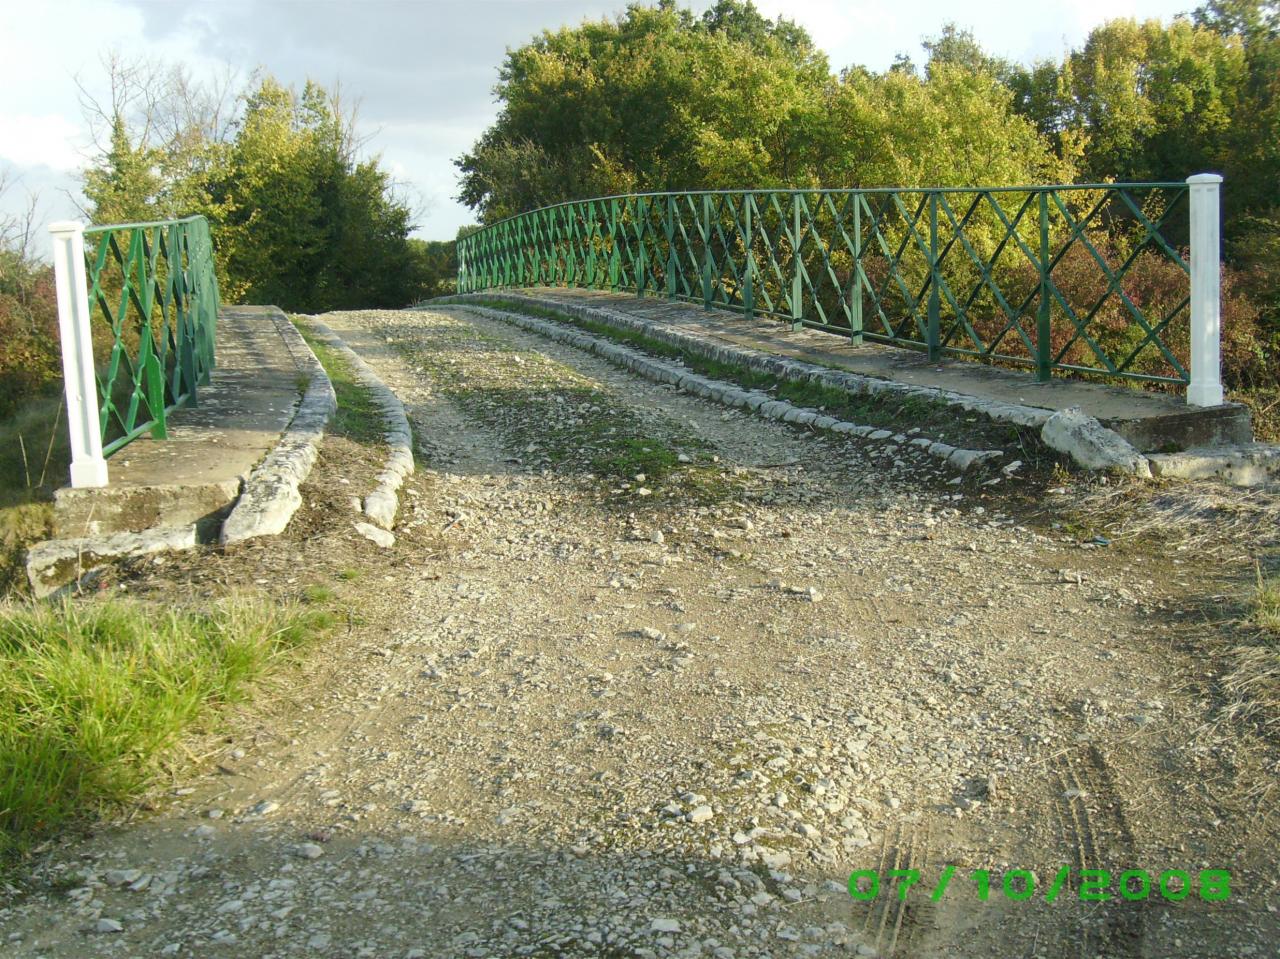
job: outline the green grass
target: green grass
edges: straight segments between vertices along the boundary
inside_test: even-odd
[[[327,372],[334,388],[338,407],[329,427],[330,431],[362,444],[382,444],[386,430],[381,408],[374,402],[372,394],[358,382],[351,366],[344,356],[318,339],[305,322],[295,317],[291,319]]]
[[[654,356],[679,360],[688,370],[747,389],[763,390],[794,405],[818,409],[838,419],[899,432],[915,428],[931,438],[961,445],[1021,450],[1024,460],[1036,459],[1041,446],[1036,432],[976,415],[967,416],[942,401],[884,393],[873,396],[857,395],[811,382],[789,381],[737,365],[719,362],[645,334],[578,317],[560,311],[511,300],[499,299],[482,301],[480,305],[566,323],[603,338],[628,345]],[[436,302],[465,305],[470,301],[456,299]]]
[[[642,473],[647,480],[661,481],[678,465],[678,454],[658,441],[650,439],[616,438],[607,450],[595,455],[591,462],[592,468],[596,472],[627,479]]]
[[[1276,641],[1280,641],[1280,577],[1275,576],[1265,577],[1259,567],[1255,592],[1250,602],[1250,622]]]
[[[243,699],[263,673],[330,626],[329,614],[320,609],[302,609],[261,601],[229,599],[200,612],[122,600],[57,605],[8,602],[0,605],[0,852],[6,859],[69,821],[92,816],[140,795],[153,785],[184,736],[210,721],[217,708]]]
[[[306,603],[314,605],[322,605],[333,602],[336,597],[334,590],[328,586],[321,584],[309,584],[303,588],[303,599]]]

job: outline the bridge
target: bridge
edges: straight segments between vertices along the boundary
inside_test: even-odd
[[[1136,480],[1212,473],[1245,484],[1267,472],[1241,408],[1219,402],[1216,180],[1183,183],[952,190],[683,192],[582,200],[495,223],[459,242],[458,294],[414,307],[287,318],[273,307],[220,304],[208,229],[201,220],[54,229],[75,468],[57,503],[56,539],[32,551],[36,590],[91,589],[155,599],[247,593],[338,608],[340,625],[266,710],[230,727],[147,815],[48,852],[48,889],[0,905],[0,920],[17,955],[935,956],[1035,950],[1068,955],[1264,954],[1280,933],[1275,912],[1223,893],[1223,875],[1266,898],[1275,829],[1264,737],[1208,700],[1245,682],[1239,660],[1213,652],[1238,621],[1224,582],[1274,535],[1274,497],[1263,491]],[[1110,899],[1081,896],[1104,875]]]

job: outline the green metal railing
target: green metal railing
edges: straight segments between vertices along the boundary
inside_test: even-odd
[[[103,456],[107,456],[148,430],[155,439],[167,436],[167,414],[178,405],[196,405],[198,387],[207,383],[215,362],[215,334],[219,297],[209,226],[203,215],[178,220],[98,226],[85,229],[85,259]]]
[[[1189,381],[1190,296],[1187,182],[983,188],[705,191],[626,195],[567,202],[507,218],[458,241],[458,292],[522,286],[569,286],[651,294],[769,317],[850,337],[924,350],[934,361],[946,354],[1032,367],[1043,382],[1056,370],[1181,384]]]

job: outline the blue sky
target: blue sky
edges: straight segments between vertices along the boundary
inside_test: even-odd
[[[186,62],[198,76],[233,68],[244,78],[261,66],[286,83],[300,84],[309,77],[329,86],[337,81],[358,100],[361,131],[421,208],[416,235],[446,239],[472,217],[453,197],[457,183],[451,159],[468,148],[495,115],[491,89],[506,48],[520,45],[541,30],[614,14],[625,7],[623,0],[229,0],[214,3],[197,0],[0,0],[0,169],[13,183],[0,200],[0,213],[22,206],[27,192],[39,193],[42,221],[77,217],[78,171],[86,162],[90,136],[79,105],[76,77],[92,92],[99,92],[104,77],[99,58],[112,48],[129,57],[151,56]],[[785,15],[806,27],[837,69],[854,63],[884,70],[900,52],[920,60],[920,42],[950,20],[972,31],[989,51],[1018,61],[1059,57],[1105,20],[1120,17],[1168,19],[1196,4],[1166,0],[1079,0],[1055,4],[974,2],[964,5],[938,0],[755,0],[766,16]],[[701,11],[710,3],[696,0],[686,5]]]

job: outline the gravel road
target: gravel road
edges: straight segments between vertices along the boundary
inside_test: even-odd
[[[1191,611],[1222,591],[1221,570],[1199,568],[1185,552],[1093,544],[1053,517],[1073,501],[1075,480],[958,475],[918,451],[784,426],[693,398],[461,307],[424,312],[354,312],[323,317],[403,399],[414,428],[420,469],[407,485],[394,548],[385,551],[353,534],[349,498],[371,489],[376,456],[328,442],[296,528],[276,542],[129,573],[130,590],[241,585],[284,594],[323,568],[355,614],[263,715],[249,714],[144,815],[44,851],[29,888],[0,900],[0,941],[12,956],[657,957],[1033,957],[1276,956],[1280,943],[1276,816],[1246,785],[1276,774],[1275,746],[1247,727],[1216,724],[1198,643],[1212,627]],[[1229,901],[1167,900],[1081,902],[1078,870],[1231,870]],[[854,902],[845,885],[856,868],[884,876],[878,898]],[[1006,896],[1001,876],[1029,869],[1037,892],[1026,902]],[[899,900],[888,870],[918,870],[922,882]],[[1072,872],[1054,903],[1044,893],[1061,867]],[[971,872],[991,870],[991,896],[982,902]],[[930,896],[947,865],[956,875],[944,895]]]

